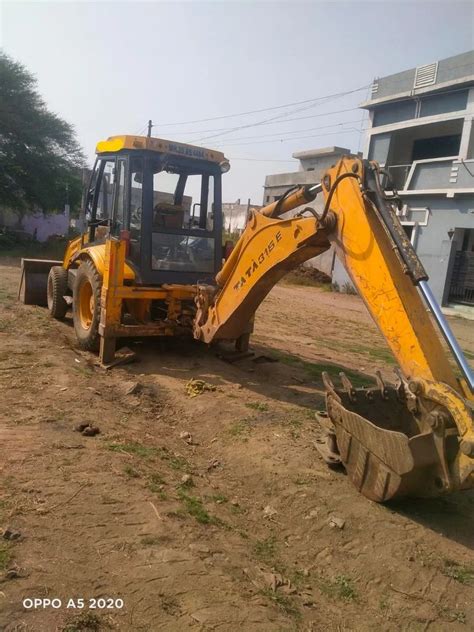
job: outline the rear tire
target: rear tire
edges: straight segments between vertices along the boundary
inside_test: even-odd
[[[52,317],[59,320],[64,318],[68,309],[68,305],[64,298],[68,290],[68,272],[62,266],[53,266],[50,270],[47,283],[47,303],[48,309]]]
[[[73,293],[73,319],[75,332],[80,346],[82,349],[90,351],[97,351],[99,347],[99,335],[98,331],[100,319],[100,300],[102,280],[92,261],[88,260],[81,264],[77,271]]]

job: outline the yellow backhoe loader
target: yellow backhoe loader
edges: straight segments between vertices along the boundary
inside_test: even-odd
[[[347,155],[327,171],[319,184],[290,191],[275,203],[250,212],[246,227],[232,251],[223,253],[222,230],[221,177],[230,165],[221,152],[150,137],[116,136],[100,143],[85,202],[88,231],[69,243],[62,262],[23,260],[21,295],[25,303],[46,303],[53,317],[61,319],[70,308],[78,341],[83,350],[99,350],[101,363],[111,363],[118,337],[189,335],[208,344],[217,340],[234,340],[239,351],[247,350],[255,312],[269,291],[288,271],[333,246],[400,365],[396,385],[386,385],[378,374],[374,388],[355,389],[343,373],[339,388],[323,373],[328,411],[318,416],[326,431],[327,441],[321,452],[328,463],[342,463],[355,486],[370,499],[381,502],[400,496],[432,496],[474,487],[473,375],[427,283],[427,276],[398,219],[396,209],[399,200],[393,187],[382,187],[383,177],[378,164]],[[459,379],[445,354],[434,321],[448,344],[462,375]],[[325,197],[324,209],[320,214],[306,205],[320,193]]]

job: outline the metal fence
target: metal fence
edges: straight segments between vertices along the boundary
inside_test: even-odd
[[[449,301],[459,303],[470,305],[474,305],[474,252],[458,251],[455,256],[454,264],[449,296]]]

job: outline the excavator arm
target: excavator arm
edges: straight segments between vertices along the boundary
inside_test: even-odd
[[[196,299],[195,337],[207,342],[219,339],[235,339],[247,332],[255,311],[273,286],[289,271],[333,246],[396,358],[401,369],[396,386],[385,385],[379,373],[375,388],[354,389],[345,375],[341,374],[342,388],[336,388],[325,373],[327,419],[321,419],[326,428],[331,462],[340,461],[357,488],[372,500],[381,501],[407,495],[434,496],[454,490],[474,487],[474,462],[473,375],[427,284],[427,276],[396,215],[397,195],[383,192],[378,165],[355,157],[344,157],[323,176],[322,185],[298,189],[259,211],[252,211],[245,230],[216,279],[216,286],[200,286]],[[325,210],[319,215],[310,207],[285,220],[281,215],[311,201],[321,189],[325,198]],[[430,307],[463,375],[458,380],[424,302]]]

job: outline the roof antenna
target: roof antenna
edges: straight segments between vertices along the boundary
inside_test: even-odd
[[[147,136],[150,137],[151,137],[151,131],[153,126],[152,121],[153,120],[149,120],[148,123],[148,129]]]

